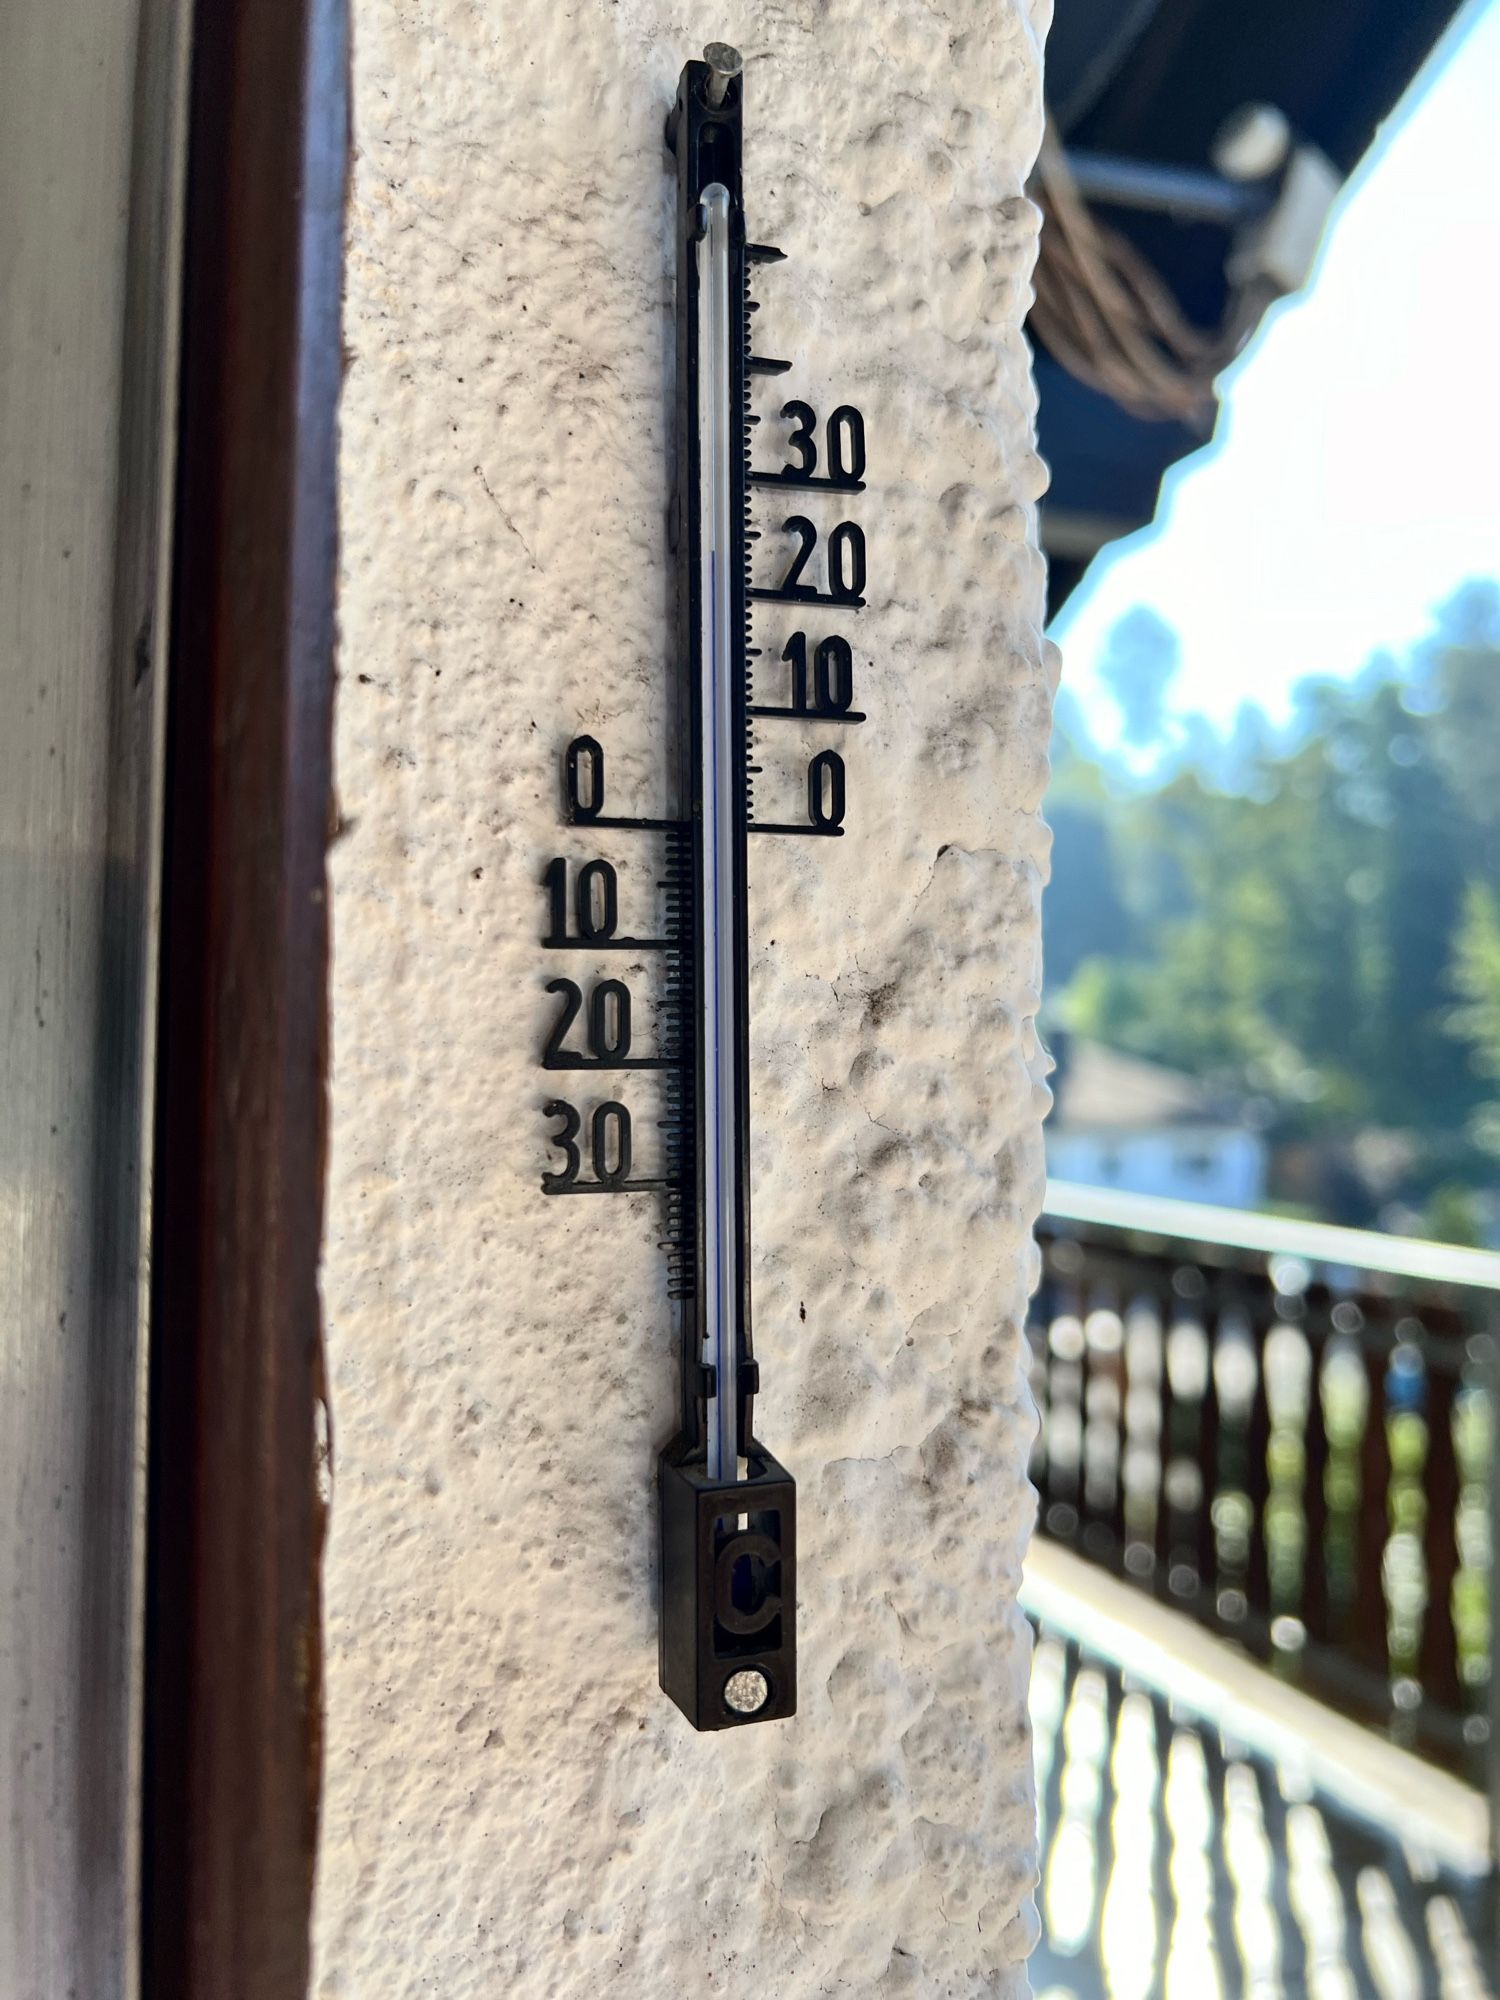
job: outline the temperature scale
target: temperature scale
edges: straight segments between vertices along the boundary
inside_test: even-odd
[[[603,746],[590,735],[574,738],[563,757],[564,819],[574,828],[638,833],[661,911],[654,936],[620,932],[620,872],[605,858],[559,855],[544,872],[550,915],[545,948],[583,954],[624,952],[661,968],[653,1054],[638,1053],[632,1028],[639,997],[619,978],[548,983],[560,1003],[542,1059],[548,1071],[659,1072],[661,1156],[657,1171],[635,1172],[631,1108],[610,1096],[585,1109],[558,1097],[545,1105],[560,1163],[542,1179],[546,1195],[651,1194],[663,1202],[671,1303],[682,1350],[679,1432],[659,1457],[661,1568],[659,1682],[698,1730],[787,1717],[796,1709],[796,1496],[793,1478],[754,1434],[760,1372],[752,1344],[747,859],[750,835],[835,838],[844,834],[847,775],[838,750],[799,749],[796,803],[757,800],[756,729],[855,725],[853,650],[841,627],[864,603],[866,547],[859,523],[790,512],[773,523],[795,546],[776,581],[751,581],[751,496],[785,488],[835,500],[864,491],[865,427],[860,411],[844,403],[825,418],[800,399],[780,404],[791,459],[769,470],[751,466],[751,379],[788,374],[793,364],[753,351],[750,271],[782,262],[782,250],[747,240],[741,185],[743,82],[739,53],[717,42],[684,68],[665,135],[676,166],[676,435],[668,537],[676,565],[675,698],[676,800],[659,818],[608,813]],[[764,606],[768,643],[752,644],[752,610]],[[772,1349],[793,1336],[777,1328]]]

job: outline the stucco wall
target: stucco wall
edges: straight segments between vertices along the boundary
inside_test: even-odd
[[[1032,1510],[1020,1325],[1042,1184],[1038,905],[1048,843],[1038,815],[1053,671],[1042,641],[1031,386],[1021,333],[1037,218],[1020,190],[1039,139],[1042,0],[728,0],[712,9],[660,0],[357,0],[343,473],[344,567],[334,898],[333,1135],[325,1288],[336,1470],[326,1577],[328,1730],[316,1931],[320,1996],[558,1996],[1019,1994],[1031,1928],[1032,1794],[1024,1709],[1029,1643],[1013,1597]],[[660,137],[681,62],[717,34],[747,54],[746,193],[752,231],[790,254],[759,281],[758,343],[796,364],[759,401],[857,402],[869,421],[869,607],[850,628],[867,725],[845,733],[851,804],[843,841],[751,843],[757,1342],[765,1379],[758,1429],[799,1481],[801,1712],[790,1722],[696,1737],[656,1687],[653,1462],[674,1424],[677,1386],[656,1220],[643,1201],[545,1201],[542,1041],[552,1016],[540,873],[552,854],[606,853],[639,885],[641,855],[558,827],[557,756],[580,729],[605,741],[618,805],[660,811],[667,638],[666,475],[671,193]]]

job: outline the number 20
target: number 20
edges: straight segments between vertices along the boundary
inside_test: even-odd
[[[866,553],[863,532],[857,523],[843,522],[834,527],[828,539],[828,588],[830,597],[840,602],[859,603],[866,581]],[[816,593],[800,580],[818,541],[817,525],[805,516],[791,515],[782,522],[785,530],[798,536],[801,545],[779,587],[781,591],[806,598]]]

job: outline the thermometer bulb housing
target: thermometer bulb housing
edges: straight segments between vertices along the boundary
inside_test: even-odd
[[[789,1474],[753,1440],[746,1459],[747,1476],[733,1481],[711,1480],[702,1461],[670,1449],[660,1463],[661,1540],[663,1601],[659,1630],[659,1684],[697,1730],[706,1731],[791,1716],[796,1710],[795,1617],[795,1486]],[[753,1708],[737,1705],[739,1688],[757,1688],[756,1675],[764,1681],[764,1693]]]

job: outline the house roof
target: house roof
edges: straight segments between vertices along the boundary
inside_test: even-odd
[[[1196,1077],[1097,1042],[1067,1037],[1054,1046],[1057,1068],[1052,1126],[1063,1129],[1137,1129],[1141,1128],[1246,1125],[1245,1110]]]
[[[1058,135],[1070,154],[1101,155],[1141,166],[1207,172],[1215,136],[1228,116],[1243,106],[1264,102],[1282,109],[1298,139],[1320,148],[1343,176],[1352,171],[1439,37],[1459,11],[1459,0],[1260,0],[1254,5],[1226,5],[1223,0],[1071,0],[1057,7],[1047,44],[1047,96]],[[1178,421],[1136,416],[1066,371],[1034,331],[1039,399],[1039,449],[1053,473],[1041,529],[1050,560],[1050,608],[1056,613],[1097,548],[1152,519],[1164,470],[1205,443],[1202,432]],[[1193,325],[1218,327],[1229,294],[1230,227],[1186,214],[1116,205],[1104,209],[1105,219],[1144,255]]]

